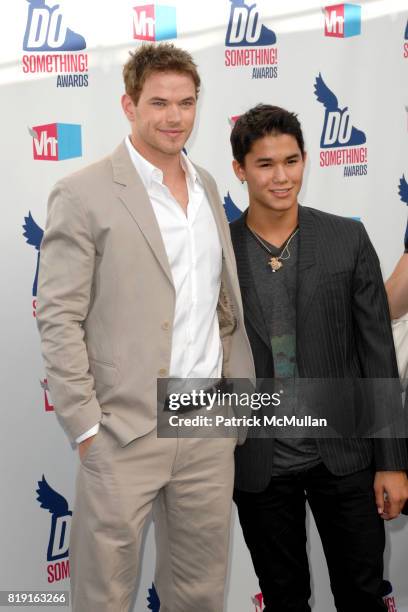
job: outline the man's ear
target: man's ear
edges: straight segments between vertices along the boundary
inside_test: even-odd
[[[123,94],[121,98],[121,104],[124,112],[126,116],[129,121],[134,121],[135,117],[135,105],[133,101],[129,95],[127,94]]]
[[[237,177],[241,182],[245,181],[246,177],[244,168],[238,161],[234,159],[232,162],[232,166],[235,174]]]

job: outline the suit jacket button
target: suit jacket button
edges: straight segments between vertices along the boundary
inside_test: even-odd
[[[166,321],[162,323],[162,329],[166,331],[169,330],[170,326],[170,325],[168,321]]]
[[[158,373],[159,373],[159,375],[164,377],[165,376],[167,375],[167,369],[163,368],[161,368]]]

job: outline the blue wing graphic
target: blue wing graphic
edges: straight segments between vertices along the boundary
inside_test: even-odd
[[[41,481],[38,481],[38,488],[36,492],[38,495],[37,499],[40,503],[41,508],[47,509],[51,514],[60,516],[71,515],[68,504],[65,498],[49,486],[43,474]]]
[[[153,612],[159,612],[160,608],[160,600],[157,593],[154,583],[152,583],[152,587],[148,590],[148,596],[147,600],[148,604],[148,610],[150,610]]]
[[[316,76],[316,81],[314,87],[317,100],[322,103],[327,110],[332,111],[339,110],[337,97],[333,93],[327,86],[323,80],[320,72],[317,78]]]
[[[399,194],[401,201],[408,205],[408,184],[406,180],[404,175],[403,175],[399,183]]]
[[[39,251],[44,232],[37,224],[34,220],[30,211],[28,217],[25,217],[25,224],[21,227],[25,230],[23,234],[28,244],[34,246]]]
[[[229,192],[228,192],[226,197],[224,197],[224,207],[228,222],[230,223],[234,221],[240,217],[242,213],[242,211],[236,206],[231,197]]]

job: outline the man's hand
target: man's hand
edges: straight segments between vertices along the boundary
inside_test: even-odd
[[[375,473],[374,488],[377,508],[379,513],[384,520],[391,520],[398,517],[408,497],[408,479],[405,471],[379,471]]]
[[[95,434],[86,439],[78,445],[79,456],[81,461],[82,461],[86,454],[87,454],[88,450],[91,445],[94,438],[95,438]]]

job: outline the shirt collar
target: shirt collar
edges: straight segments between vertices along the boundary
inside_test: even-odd
[[[163,185],[163,172],[148,161],[138,152],[132,144],[129,136],[127,136],[125,142],[132,162],[136,170],[140,176],[147,191],[151,188],[153,182],[157,182]],[[185,173],[189,188],[195,190],[200,187],[201,183],[200,179],[193,165],[188,158],[186,154],[182,151],[181,154],[181,164]]]

